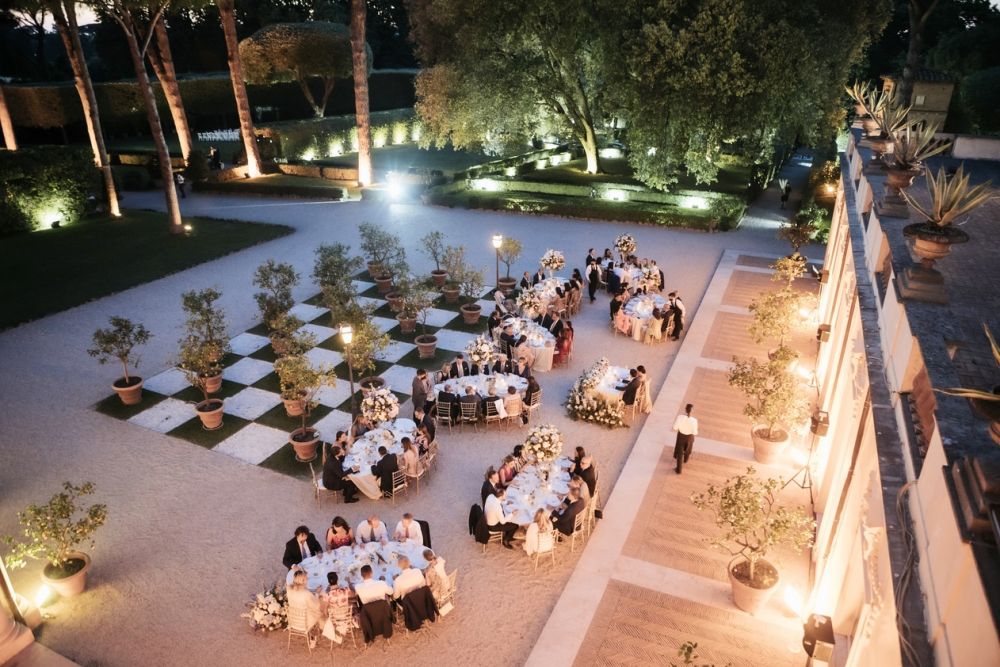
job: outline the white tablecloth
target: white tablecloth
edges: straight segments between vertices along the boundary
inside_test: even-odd
[[[345,546],[304,560],[299,565],[307,573],[309,589],[325,589],[328,585],[326,576],[328,572],[338,572],[338,585],[345,587],[349,584],[356,584],[362,581],[360,570],[363,565],[371,565],[374,579],[383,578],[390,587],[401,570],[396,564],[399,557],[406,555],[410,560],[411,566],[423,570],[428,565],[423,556],[424,545],[416,543],[390,542],[383,544],[375,542],[362,545]],[[294,571],[290,569],[285,579],[288,584],[292,582]]]
[[[601,398],[613,402],[621,400],[624,391],[624,385],[628,384],[630,378],[629,369],[622,367],[611,366],[598,384],[589,390]],[[617,389],[621,385],[623,389]]]
[[[535,291],[539,293],[545,306],[557,298],[556,288],[561,288],[568,280],[557,275],[553,277],[544,279],[534,286]]]
[[[641,341],[648,326],[654,308],[664,309],[667,303],[664,298],[654,294],[647,294],[631,298],[624,306],[624,312],[630,319],[633,340]]]
[[[348,476],[363,494],[372,499],[380,499],[382,495],[377,478],[371,474],[371,467],[381,458],[377,448],[384,445],[390,453],[402,455],[403,451],[401,441],[403,437],[415,438],[416,425],[411,419],[398,418],[390,422],[385,422],[377,428],[363,435],[350,445],[349,452],[345,458],[345,466],[354,469],[356,472]]]
[[[509,386],[514,386],[518,393],[523,395],[527,388],[527,380],[517,375],[511,374],[495,374],[491,375],[485,375],[465,376],[434,385],[434,397],[443,390],[446,384],[451,386],[453,392],[460,397],[465,395],[465,387],[471,386],[483,397],[488,396],[488,389],[491,384],[495,384],[496,390],[496,395],[503,399],[507,392]]]
[[[551,370],[553,362],[555,341],[555,337],[549,330],[526,318],[508,318],[503,321],[504,326],[509,322],[515,337],[526,336],[527,340],[515,350],[515,358],[511,361],[516,362],[516,356],[522,354],[528,358],[533,371],[544,372]],[[494,336],[497,341],[503,332],[503,326],[494,329]]]
[[[541,508],[550,512],[558,507],[569,492],[570,475],[568,471],[574,465],[570,459],[562,458],[550,464],[532,465],[526,466],[516,475],[507,489],[507,493],[503,502],[504,512],[509,516],[511,521],[522,526],[527,526],[532,522],[535,512]],[[544,480],[544,473],[548,473],[548,480]]]

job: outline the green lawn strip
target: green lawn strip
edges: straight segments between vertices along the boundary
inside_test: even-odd
[[[252,422],[233,415],[224,414],[222,425],[218,430],[205,430],[200,419],[192,407],[193,418],[170,431],[167,434],[207,448],[212,448],[231,436]]]
[[[281,403],[254,419],[255,423],[271,427],[283,431],[290,432],[301,427],[301,416],[289,417],[283,403]],[[330,413],[332,409],[326,406],[320,404],[313,409],[306,421],[309,427]]]
[[[318,293],[303,301],[304,303],[315,306],[321,307],[325,307],[323,300],[323,293]]]
[[[249,355],[251,358],[272,363],[276,361],[278,357],[270,344],[269,344]]]
[[[344,353],[344,346],[342,338],[339,334],[330,337],[318,344],[317,347],[342,353]],[[325,326],[329,326],[328,322]]]
[[[349,196],[350,188],[346,183],[317,177],[299,176],[284,174],[267,174],[255,178],[239,179],[217,182],[213,181],[195,182],[194,187],[195,191],[231,194],[251,194],[273,196],[296,196],[339,199]]]
[[[0,301],[6,305],[0,312],[0,329],[47,315],[163,277],[257,244],[285,236],[294,230],[286,226],[200,218],[185,219],[193,226],[193,235],[171,234],[165,213],[131,210],[118,219],[90,219],[55,230],[45,230],[4,238],[0,243]]]
[[[246,333],[267,337],[269,334],[269,328],[262,322],[257,324],[253,327],[247,330],[246,329]]]
[[[415,344],[415,338],[425,333],[424,328],[418,323],[413,333],[403,333],[399,324],[385,332],[394,340]],[[426,329],[426,334],[434,334],[440,328],[428,325]]]
[[[142,399],[140,403],[133,405],[127,405],[123,404],[117,394],[113,394],[95,404],[94,409],[103,414],[117,419],[126,420],[166,399],[167,396],[143,389],[142,394]]]
[[[470,325],[465,323],[462,315],[460,315],[448,323],[444,328],[453,331],[459,331],[467,333],[479,334],[484,332],[486,328],[487,317],[480,315],[476,324]]]
[[[280,381],[278,375],[272,372],[262,378],[253,384],[252,387],[280,395]]]
[[[300,462],[295,458],[294,449],[290,443],[286,443],[259,465],[263,467],[298,479],[309,480],[311,475],[308,463]],[[321,474],[319,457],[312,462],[317,474]]]
[[[456,302],[452,303],[448,303],[443,295],[436,299],[433,307],[437,309],[450,311],[458,313],[462,305],[471,303],[475,303],[478,299],[470,299],[460,295]]]
[[[419,358],[419,349],[413,349],[397,361],[395,365],[399,365],[412,368],[423,368],[431,372],[440,369],[445,362],[451,362],[457,354],[457,352],[438,347],[433,357],[425,359]]]
[[[223,378],[222,386],[218,392],[208,395],[212,398],[219,398],[223,399],[231,397],[243,390],[247,386]],[[175,399],[193,403],[201,402],[204,398],[202,391],[194,387],[188,387],[172,395]]]

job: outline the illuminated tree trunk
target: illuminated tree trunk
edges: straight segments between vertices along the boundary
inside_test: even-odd
[[[148,48],[147,56],[159,81],[169,108],[184,160],[187,165],[193,145],[192,137],[178,83],[164,18],[162,16],[154,25],[154,34],[156,41],[156,48]]]
[[[352,0],[351,11],[351,37],[353,60],[353,72],[358,140],[358,178],[360,186],[369,186],[372,182],[372,165],[368,83],[368,68],[366,48],[366,0]]]
[[[593,174],[600,173],[600,166],[596,135],[592,125],[587,125],[582,129],[584,130],[581,142],[586,158],[586,172]]]
[[[99,109],[80,40],[75,11],[75,3],[71,0],[52,3],[51,8],[57,30],[64,45],[74,76],[74,81],[82,107],[96,165],[102,173],[109,213],[112,217],[119,217],[121,213],[100,119]]]
[[[248,175],[252,177],[260,176],[262,172],[260,159],[243,75],[236,30],[234,0],[216,0],[225,37],[230,76],[239,117],[243,141],[247,157]]]
[[[938,4],[939,0],[910,0],[908,4],[909,24],[909,38],[907,54],[903,70],[903,76],[896,93],[897,104],[904,106],[910,105],[913,83],[923,50],[924,44],[923,35],[928,20]]]
[[[5,147],[9,150],[17,150],[18,147],[12,121],[6,101],[2,86],[0,86],[0,128],[2,131]]]

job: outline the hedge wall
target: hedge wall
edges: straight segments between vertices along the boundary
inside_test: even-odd
[[[95,166],[89,149],[43,146],[22,148],[16,151],[0,151],[0,236],[51,226],[56,221],[63,225],[75,222],[86,212],[89,197],[99,188],[99,173]]]
[[[258,134],[272,139],[278,145],[278,157],[291,161],[309,161],[356,151],[353,147],[357,140],[355,115],[351,113],[339,116],[328,116],[324,118],[272,123],[257,126]],[[375,146],[413,142],[419,138],[421,129],[411,107],[385,111],[372,112],[370,116],[372,140]]]

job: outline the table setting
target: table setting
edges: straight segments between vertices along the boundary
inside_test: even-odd
[[[488,390],[491,385],[496,387],[496,395],[502,398],[507,395],[509,386],[514,386],[517,392],[523,396],[527,388],[527,380],[515,374],[500,373],[500,374],[465,376],[448,380],[434,385],[434,398],[439,392],[444,390],[445,385],[450,385],[453,393],[460,397],[465,395],[465,387],[471,386],[483,397],[488,396]]]
[[[553,361],[555,345],[555,336],[547,329],[528,318],[521,317],[517,318],[508,318],[504,320],[501,327],[497,327],[494,331],[494,337],[498,340],[500,335],[507,324],[511,325],[513,334],[517,337],[523,335],[527,338],[524,343],[515,350],[516,354],[525,347],[529,348],[527,352],[532,364],[532,371],[545,372],[551,370]],[[516,358],[511,360],[516,362]]]
[[[386,422],[355,440],[350,446],[344,461],[346,466],[354,470],[348,477],[366,497],[377,500],[382,497],[377,478],[370,473],[371,468],[381,457],[378,452],[379,446],[385,446],[391,454],[402,455],[403,451],[401,441],[403,437],[416,438],[416,423],[407,418],[398,418]]]
[[[539,508],[551,512],[558,508],[569,492],[570,471],[573,466],[573,460],[563,457],[549,463],[529,464],[521,469],[507,488],[507,492],[503,503],[504,511],[514,523],[523,526],[529,525],[533,520],[535,513]]]
[[[661,312],[665,309],[667,302],[663,297],[653,294],[644,294],[633,297],[625,304],[623,309],[631,324],[632,338],[637,341],[641,341],[649,324],[654,309],[659,308]]]
[[[308,587],[312,590],[325,590],[327,586],[327,572],[337,572],[339,586],[356,585],[362,581],[360,570],[365,564],[372,567],[374,579],[382,579],[391,587],[395,578],[401,571],[397,564],[399,557],[404,556],[408,557],[412,567],[422,570],[428,566],[423,556],[424,544],[391,542],[372,542],[361,545],[355,544],[341,547],[303,560],[298,566],[307,573]],[[290,585],[296,570],[290,569],[285,580]]]
[[[624,391],[631,379],[630,373],[628,368],[609,365],[606,370],[596,383],[588,389],[600,397],[608,401],[621,401]]]

